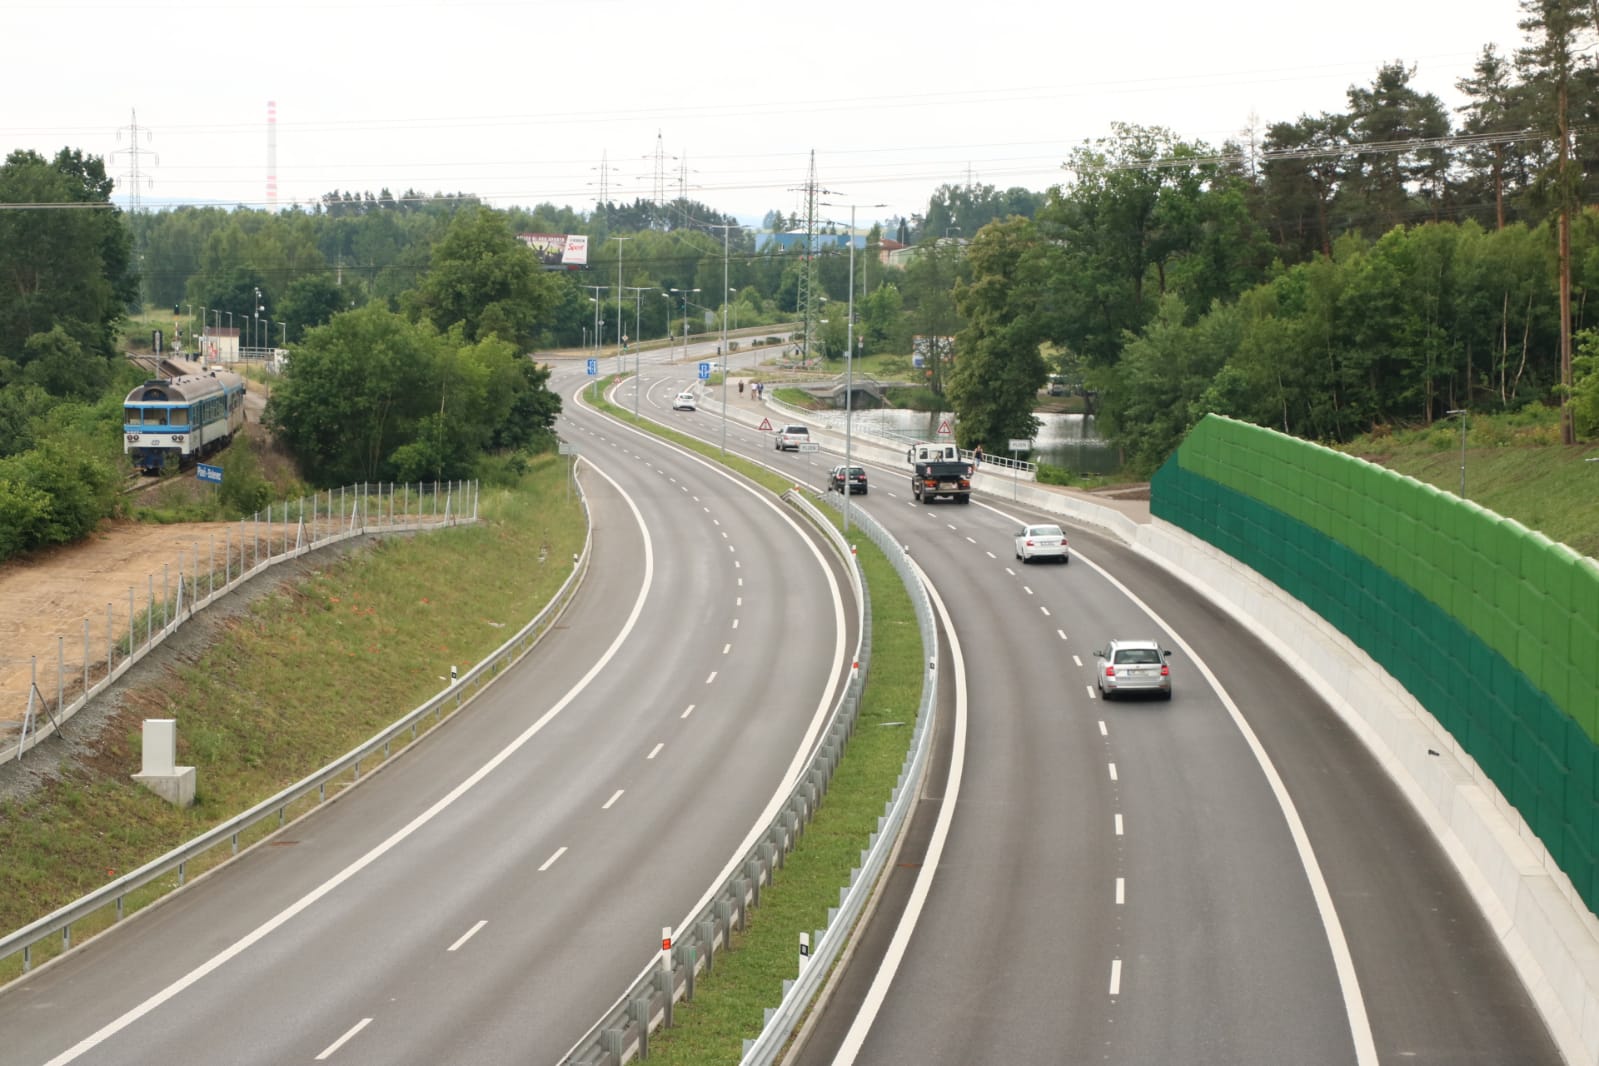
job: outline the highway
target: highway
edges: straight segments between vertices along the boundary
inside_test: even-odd
[[[913,503],[905,466],[868,463],[872,493],[852,501],[893,531],[923,568],[948,619],[938,753],[882,897],[791,1062],[845,1063],[1556,1064],[1560,1056],[1456,871],[1358,738],[1248,631],[1160,568],[1111,539],[1072,527],[1072,564],[1023,566],[1012,557],[1010,531],[1027,516],[981,486],[972,506]],[[564,626],[455,722],[334,805],[187,892],[0,995],[0,1063],[554,1062],[649,961],[659,930],[688,916],[806,749],[853,639],[840,607],[838,567],[779,512],[698,459],[585,411],[569,397],[580,363],[556,371],[568,407],[561,431],[583,451],[595,523],[596,567]],[[730,389],[735,418],[667,409],[694,371],[647,354],[641,413],[781,469],[812,488],[842,456],[829,434],[822,453],[777,453],[753,425],[762,409]],[[1105,637],[1151,635],[1173,650],[1174,700],[1105,703],[1093,694],[1092,651]]]
[[[790,780],[838,692],[856,636],[840,564],[781,507],[711,466],[570,405],[561,432],[581,445],[594,531],[594,559],[584,588],[560,625],[520,663],[452,720],[384,769],[246,856],[0,993],[0,1062],[4,1064],[343,1064],[556,1062],[657,954],[661,930],[692,915]]]
[[[1535,1009],[1453,866],[1367,750],[1327,706],[1249,632],[1162,569],[1108,538],[1069,526],[1076,557],[1068,567],[1015,561],[1009,533],[1029,515],[982,491],[971,506],[913,503],[906,466],[868,464],[871,494],[853,499],[907,544],[945,606],[963,699],[940,725],[941,752],[881,904],[792,1062],[806,1066],[1012,1062],[1243,1064],[1319,1063],[1552,1064],[1561,1060]],[[1092,651],[1110,636],[1152,636],[1174,650],[1172,702],[1100,701],[1093,692]],[[843,451],[830,433],[823,454],[776,454],[742,408],[729,443],[817,488]],[[716,441],[723,430],[717,407],[656,417]]]

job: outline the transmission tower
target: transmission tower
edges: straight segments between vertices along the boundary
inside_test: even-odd
[[[653,179],[653,201],[664,227],[665,219],[666,175],[665,165],[667,157],[664,151],[664,143],[659,129],[653,157],[654,164]]]
[[[802,319],[801,349],[803,360],[808,361],[813,339],[814,324],[819,316],[819,302],[816,290],[816,210],[819,187],[817,182],[813,149],[811,153],[806,183],[797,190],[802,194],[805,226],[802,270],[799,277],[797,297],[798,309]]]
[[[141,173],[140,156],[151,155],[158,166],[160,157],[149,149],[142,147],[141,138],[147,143],[152,137],[149,130],[141,130],[137,122],[136,110],[131,110],[130,115],[130,125],[124,129],[118,129],[117,138],[120,143],[124,132],[128,134],[129,148],[115,150],[113,154],[125,154],[129,159],[128,185],[130,192],[130,213],[136,215],[141,209],[141,187],[147,183],[153,184],[149,178]]]
[[[129,220],[134,242],[133,255],[139,278],[139,297],[141,306],[148,302],[148,287],[144,263],[145,227],[139,223],[138,216],[141,210],[141,188],[147,183],[153,184],[152,179],[142,174],[140,160],[142,155],[150,155],[158,166],[160,157],[141,144],[141,132],[146,143],[152,138],[149,130],[141,130],[137,122],[136,110],[130,109],[130,123],[126,130],[120,129],[116,132],[119,143],[124,132],[128,133],[129,148],[114,150],[113,155],[120,153],[127,155],[129,160],[128,184],[130,200]]]
[[[267,155],[266,194],[268,211],[275,213],[277,208],[278,189],[277,180],[277,121],[275,100],[267,102]]]

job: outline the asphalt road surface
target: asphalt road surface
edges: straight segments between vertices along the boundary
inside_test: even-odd
[[[1453,866],[1361,743],[1255,636],[1159,567],[1107,538],[1068,526],[1076,558],[1067,566],[1015,561],[1010,534],[1024,520],[1055,520],[980,494],[972,505],[913,503],[907,467],[869,465],[871,495],[853,499],[906,543],[945,604],[964,679],[964,707],[945,706],[939,740],[945,747],[928,778],[907,846],[856,949],[792,1061],[801,1064],[1129,1063],[1244,1064],[1320,1063],[1551,1064],[1561,1061],[1535,1009]],[[1094,694],[1092,651],[1107,638],[1150,636],[1172,649],[1173,701],[1103,701]],[[728,432],[738,448],[818,488],[840,453],[780,454],[742,422]],[[722,427],[712,411],[659,418],[717,440]]]
[[[835,697],[855,640],[838,563],[776,505],[703,462],[575,410],[562,431],[583,450],[596,553],[586,585],[557,630],[467,709],[390,766],[257,850],[0,994],[0,1064],[274,1064],[321,1061],[344,1064],[556,1062],[655,956],[662,926],[676,926],[692,914],[790,780]]]

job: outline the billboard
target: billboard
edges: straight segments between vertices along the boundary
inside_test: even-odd
[[[574,270],[587,268],[588,237],[583,235],[524,233],[517,236],[533,250],[546,270]]]

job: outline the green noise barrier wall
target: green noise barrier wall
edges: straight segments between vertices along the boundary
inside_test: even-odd
[[[1321,615],[1392,675],[1450,732],[1536,833],[1592,911],[1599,912],[1599,575],[1596,563],[1510,520],[1392,471],[1270,430],[1211,415],[1194,428],[1152,481],[1152,512],[1244,563]]]

